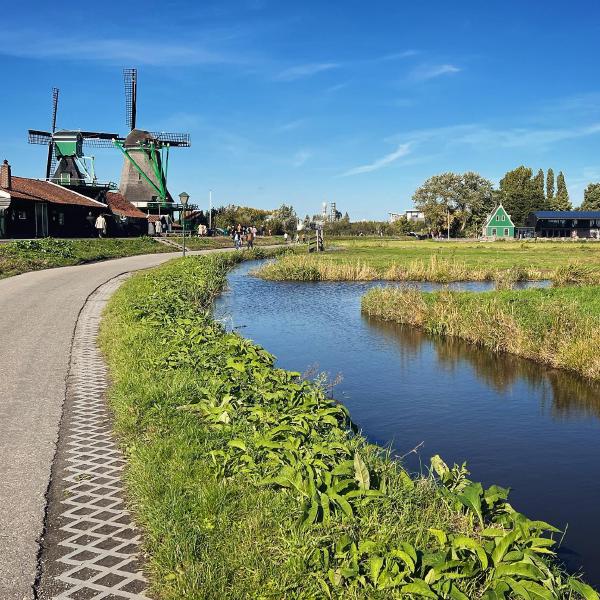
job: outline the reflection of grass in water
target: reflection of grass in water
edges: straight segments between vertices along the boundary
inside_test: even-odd
[[[600,325],[600,287],[591,286],[478,293],[444,291],[433,293],[424,293],[414,289],[378,288],[370,291],[362,298],[362,309],[365,314],[386,320],[418,326],[433,334],[458,337],[492,350],[511,353],[548,364],[552,367],[571,370],[590,378],[600,378],[600,355],[597,351],[594,334]]]
[[[541,390],[543,398],[550,397],[552,414],[559,418],[567,418],[580,415],[589,415],[600,418],[600,383],[560,370],[554,370],[540,367],[538,363],[506,353],[499,355],[456,337],[442,337],[429,335],[422,329],[367,317],[370,325],[386,336],[400,342],[403,350],[413,355],[418,354],[423,343],[432,343],[439,363],[448,369],[456,370],[464,360],[473,368],[479,378],[498,392],[506,392],[520,379],[525,380],[531,388]]]

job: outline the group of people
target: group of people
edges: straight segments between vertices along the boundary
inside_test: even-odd
[[[159,218],[153,221],[148,220],[148,236],[162,236],[163,233],[167,233],[169,230],[169,223],[166,217],[164,215]]]
[[[254,241],[257,235],[257,228],[253,226],[246,227],[239,224],[234,228],[232,236],[236,250],[241,250],[245,242],[248,249],[251,249],[254,247]]]

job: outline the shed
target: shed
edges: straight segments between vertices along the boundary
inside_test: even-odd
[[[112,217],[108,221],[108,234],[114,236],[132,236],[147,235],[148,231],[148,222],[147,215],[124,198],[120,192],[106,192],[105,198]]]
[[[490,237],[496,239],[510,239],[514,238],[515,230],[515,225],[501,203],[490,214],[483,229],[483,233],[484,237]]]

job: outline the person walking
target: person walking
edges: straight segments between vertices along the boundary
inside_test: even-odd
[[[162,234],[162,223],[160,219],[155,222],[155,227],[156,235],[160,237]]]
[[[284,232],[284,241],[286,245],[288,242],[288,233],[286,232]]]
[[[95,222],[95,227],[99,238],[105,237],[107,232],[107,223],[105,217],[101,214],[99,214]]]
[[[241,240],[241,234],[237,231],[235,231],[234,234],[234,242],[235,248],[236,250],[240,250]]]

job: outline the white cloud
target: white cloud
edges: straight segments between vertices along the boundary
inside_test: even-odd
[[[306,119],[297,119],[285,123],[277,127],[275,131],[279,133],[283,133],[295,130],[301,127],[306,123]]]
[[[288,68],[279,73],[276,77],[277,80],[284,81],[292,81],[306,77],[310,77],[319,73],[329,71],[337,68],[341,65],[337,63],[329,62],[325,62],[321,63],[309,63]]]
[[[388,165],[409,154],[411,143],[407,142],[399,145],[396,150],[373,162],[368,164],[353,168],[341,174],[340,177],[345,177],[375,171],[387,166]]]
[[[455,74],[456,73],[461,72],[462,69],[454,65],[450,64],[430,65],[422,64],[414,68],[410,73],[410,79],[417,81],[425,81],[445,75]]]

